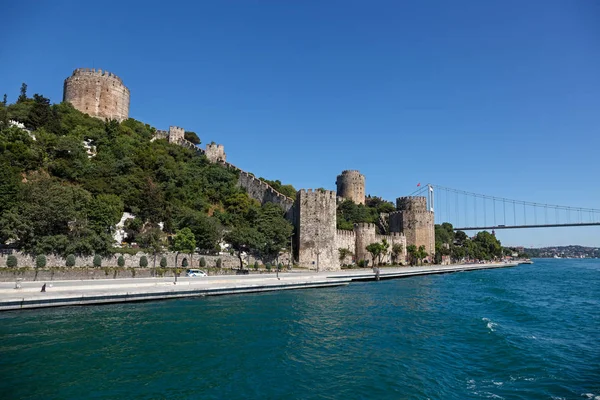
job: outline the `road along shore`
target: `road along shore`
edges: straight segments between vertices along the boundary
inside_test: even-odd
[[[15,282],[0,282],[0,311],[76,305],[87,305],[193,297],[263,292],[270,291],[330,287],[347,285],[353,281],[369,281],[376,280],[377,274],[371,270],[344,270],[320,272],[311,271],[289,272],[276,274],[216,276],[187,278],[178,278],[176,283],[173,278],[139,278],[54,281],[50,282],[34,281],[24,281],[19,283],[19,289],[15,288]],[[379,280],[404,278],[416,276],[499,268],[514,267],[518,263],[499,263],[497,264],[461,264],[444,266],[434,265],[414,267],[382,268],[379,273]],[[45,282],[45,292],[40,291]]]

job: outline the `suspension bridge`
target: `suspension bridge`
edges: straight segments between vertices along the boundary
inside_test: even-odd
[[[463,231],[534,228],[600,226],[600,209],[556,205],[517,200],[474,193],[432,184],[428,184],[414,191],[410,196],[423,196],[427,198],[428,209],[435,212],[435,223],[440,224],[447,221],[452,224],[454,229]]]

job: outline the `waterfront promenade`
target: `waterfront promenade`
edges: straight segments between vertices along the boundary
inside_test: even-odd
[[[176,283],[173,277],[163,278],[137,278],[86,280],[44,281],[25,281],[19,283],[20,288],[15,288],[15,282],[0,282],[0,311],[34,308],[76,305],[87,305],[122,302],[156,300],[189,297],[263,292],[269,291],[329,287],[347,285],[353,281],[362,281],[375,280],[375,274],[371,269],[318,272],[305,270],[281,273],[240,275],[225,275],[193,278],[179,277]],[[435,265],[412,267],[382,268],[379,275],[380,279],[395,279],[423,275],[439,274],[475,270],[514,267],[518,263],[499,263],[497,264],[464,264],[443,266]],[[41,287],[46,283],[46,291],[41,293]]]

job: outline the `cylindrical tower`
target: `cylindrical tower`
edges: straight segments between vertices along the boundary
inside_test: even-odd
[[[71,76],[65,79],[64,84],[63,101],[71,103],[76,109],[91,116],[107,120],[114,119],[122,121],[128,118],[130,99],[130,92],[119,77],[107,71],[85,68],[80,68],[75,70]]]
[[[358,170],[346,170],[342,172],[342,174],[337,176],[336,184],[337,186],[337,194],[341,197],[352,201],[357,204],[365,204],[365,177]]]
[[[357,262],[360,260],[368,260],[370,266],[374,266],[371,254],[366,250],[367,246],[378,241],[376,238],[376,229],[375,224],[371,223],[358,223],[354,225],[354,230],[356,239],[355,250],[355,255]]]

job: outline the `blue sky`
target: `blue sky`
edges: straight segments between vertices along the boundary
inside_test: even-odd
[[[390,199],[413,192],[417,183],[431,182],[456,189],[542,203],[600,208],[598,151],[600,147],[600,2],[590,0],[468,1],[227,1],[217,2],[107,1],[97,2],[6,2],[3,6],[4,45],[0,46],[0,90],[15,101],[22,81],[28,83],[30,95],[37,92],[61,102],[63,80],[77,67],[103,68],[119,75],[131,91],[130,116],[162,129],[174,124],[197,132],[204,143],[214,141],[224,144],[230,162],[255,174],[293,184],[297,188],[335,188],[336,175],[345,169],[357,169],[366,175],[367,193]],[[497,233],[504,244],[534,246],[568,244],[600,245],[600,227],[506,231]]]

